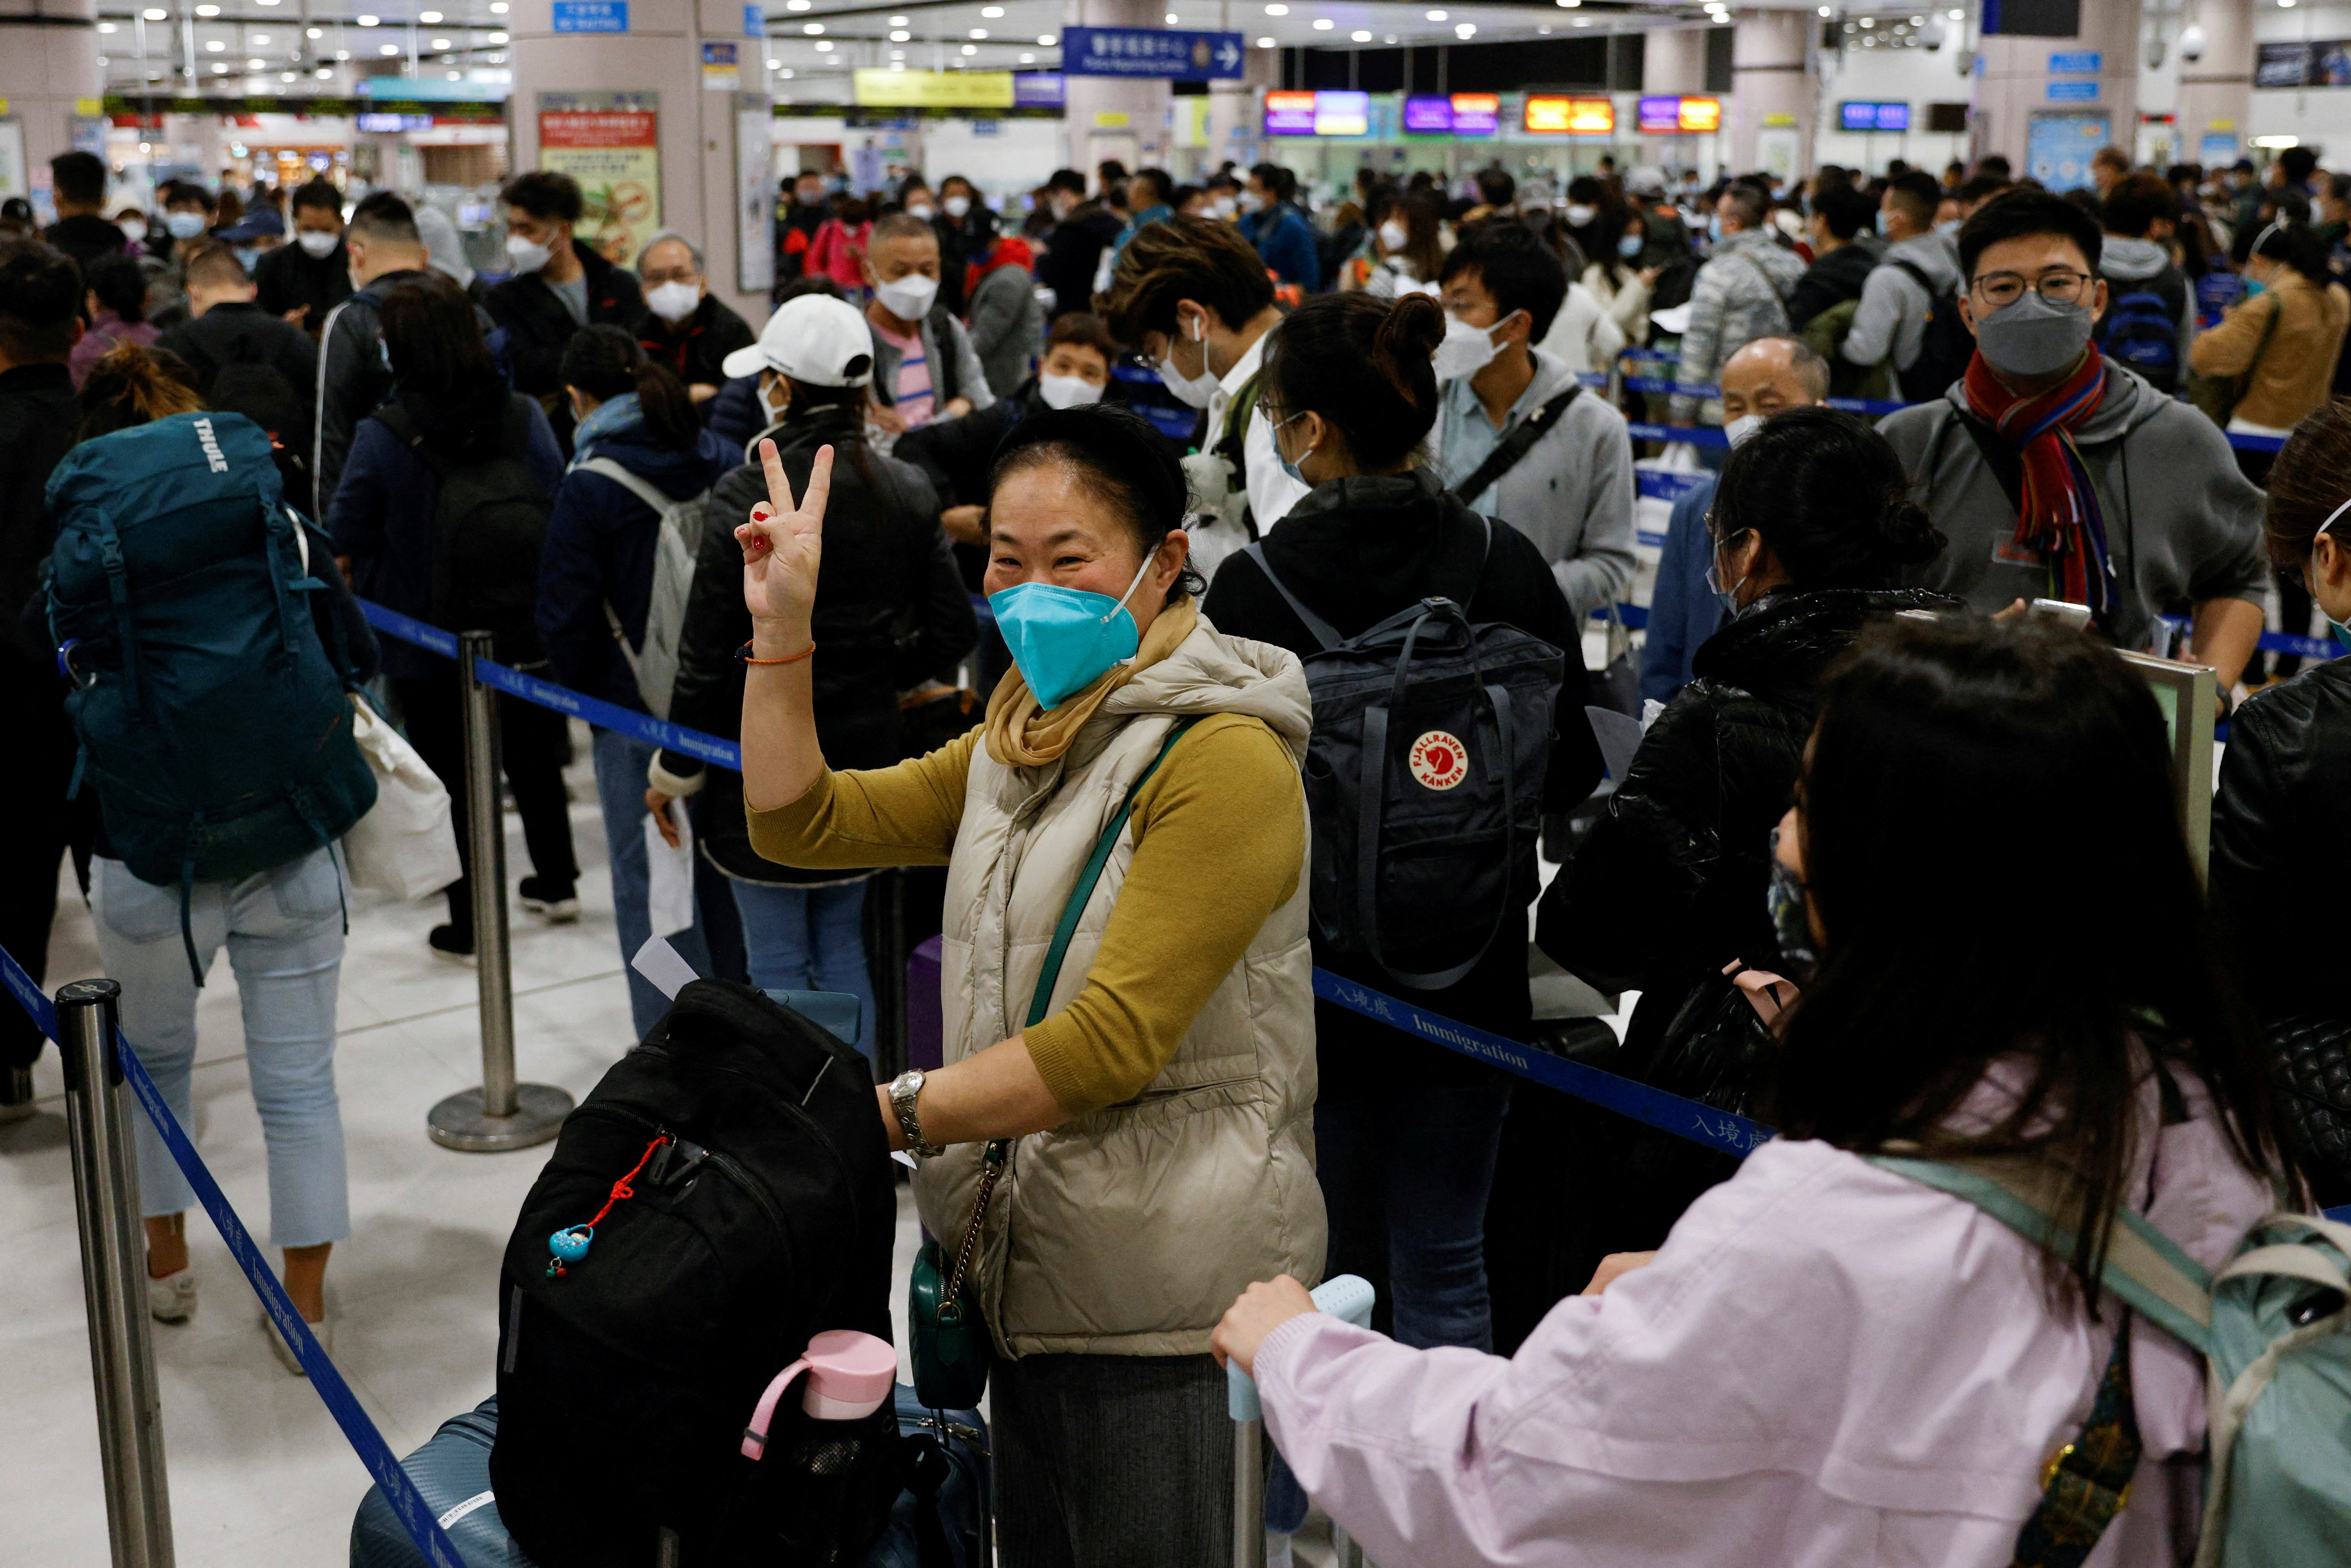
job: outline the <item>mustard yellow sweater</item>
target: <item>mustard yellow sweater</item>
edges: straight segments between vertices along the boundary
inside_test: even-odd
[[[1131,1099],[1164,1070],[1201,1007],[1237,964],[1268,916],[1293,895],[1307,849],[1300,777],[1287,749],[1262,720],[1221,714],[1201,721],[1178,742],[1134,800],[1133,860],[1082,991],[1021,1037],[1043,1081],[1071,1116]],[[811,869],[947,863],[963,810],[976,729],[934,753],[888,768],[825,773],[799,800],[771,810],[747,810],[751,842],[759,854],[779,863]]]

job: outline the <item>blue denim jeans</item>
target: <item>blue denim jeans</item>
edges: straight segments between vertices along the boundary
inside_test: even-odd
[[[741,921],[750,983],[764,990],[823,990],[857,996],[862,1016],[857,1049],[870,1060],[873,1054],[875,999],[863,946],[862,920],[869,879],[813,887],[729,880]]]
[[[656,748],[609,729],[592,730],[593,760],[606,839],[622,959],[624,968],[650,936],[649,863],[645,842],[647,768]],[[668,999],[632,968],[626,969],[633,1024],[638,1039],[643,1038],[668,1009]],[[683,957],[705,977],[714,972],[698,913],[695,925],[667,938]]]
[[[343,1239],[350,1235],[344,1139],[333,1073],[337,988],[344,943],[340,871],[331,851],[323,850],[237,883],[197,883],[189,904],[190,925],[199,962],[204,966],[225,946],[242,1005],[247,1069],[266,1145],[272,1243],[296,1249]],[[120,1027],[172,1111],[193,1137],[191,1079],[196,1047],[196,991],[181,931],[181,891],[141,882],[120,861],[98,858],[92,874],[97,938],[107,973],[121,985]],[[143,1216],[178,1213],[193,1204],[193,1193],[146,1116],[133,1112]]]
[[[1393,1338],[1411,1347],[1459,1346],[1491,1352],[1490,1301],[1484,1256],[1484,1220],[1511,1084],[1499,1083],[1401,1089],[1369,1096],[1319,1102],[1315,1108],[1317,1174],[1325,1199],[1331,1243],[1324,1277],[1365,1270],[1364,1260],[1347,1255],[1343,1244],[1350,1205],[1377,1204],[1384,1207]],[[1272,1530],[1294,1531],[1305,1517],[1306,1498],[1277,1452],[1268,1483],[1268,1523]]]

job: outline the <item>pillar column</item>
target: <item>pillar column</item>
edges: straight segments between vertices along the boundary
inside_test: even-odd
[[[1091,189],[1097,163],[1115,158],[1130,168],[1167,165],[1171,142],[1169,83],[1155,79],[1065,75],[1065,126],[1071,166],[1085,175]],[[1068,0],[1068,26],[1164,28],[1167,8],[1165,0]]]
[[[73,118],[78,113],[95,114],[103,90],[103,73],[98,63],[97,0],[0,0],[0,99],[5,99],[5,114],[21,125],[26,165],[15,177],[24,181],[27,190],[49,188],[48,160],[72,148]],[[103,155],[103,144],[90,149]]]
[[[2191,62],[2174,42],[2179,59],[2178,99],[2179,162],[2210,164],[2231,162],[2248,149],[2253,56],[2252,0],[2197,0],[2182,21],[2200,27],[2205,37],[2200,58]],[[2205,158],[2203,149],[2207,137],[2233,137],[2234,146],[2227,158]]]
[[[1642,90],[1645,95],[1698,95],[1705,91],[1706,28],[1675,28],[1646,31],[1644,41]]]
[[[2018,174],[2032,173],[2054,190],[2088,185],[2088,159],[2104,144],[2131,145],[2136,136],[2140,47],[2139,0],[2081,0],[2079,31],[2071,37],[1989,36],[1982,37],[1975,103],[1981,117],[1980,150],[2009,156]],[[2103,114],[2107,122],[2105,137],[2079,136],[2049,145],[2045,169],[2032,165],[2032,125],[2037,116]],[[2097,74],[2053,75],[2052,56],[2095,53],[2100,57]],[[2051,98],[2052,91],[2088,96]]]
[[[756,325],[769,313],[767,271],[772,268],[771,214],[775,194],[760,7],[736,0],[627,0],[625,32],[555,32],[550,0],[515,0],[507,21],[513,83],[509,109],[517,171],[557,167],[580,178],[593,207],[610,193],[621,233],[590,241],[631,268],[643,242],[659,228],[676,229],[704,250],[708,288]],[[651,114],[651,145],[629,144],[646,128],[643,115]]]
[[[1729,135],[1731,167],[1741,172],[1761,170],[1793,183],[1810,169],[1814,123],[1820,94],[1812,44],[1816,19],[1811,11],[1766,10],[1740,13],[1734,25],[1732,92],[1724,101],[1725,128]]]
[[[1207,172],[1229,159],[1245,169],[1265,160],[1261,107],[1263,91],[1279,86],[1280,50],[1256,48],[1252,39],[1245,53],[1242,78],[1213,80],[1209,87]]]

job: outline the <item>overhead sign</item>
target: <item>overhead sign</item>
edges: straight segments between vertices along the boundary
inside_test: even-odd
[[[629,0],[552,0],[552,29],[559,33],[626,33],[630,31]]]
[[[1062,72],[1071,75],[1201,80],[1240,78],[1245,53],[1245,37],[1238,32],[1207,32],[1163,28],[1067,26],[1061,32]]]
[[[1526,132],[1539,134],[1608,134],[1614,131],[1614,104],[1609,99],[1530,93],[1524,100],[1522,124]]]
[[[1711,97],[1642,97],[1637,103],[1638,131],[1643,134],[1712,133],[1720,130],[1720,101]]]
[[[744,31],[746,36],[757,37],[765,36],[765,20],[761,5],[758,4],[745,4],[744,8]]]
[[[1363,136],[1370,133],[1370,93],[1363,91],[1320,91],[1276,90],[1266,93],[1264,128],[1268,136]]]
[[[1849,100],[1840,102],[1839,120],[1840,129],[1846,131],[1872,132],[1884,131],[1902,132],[1910,129],[1910,105],[1907,102]]]
[[[2351,87],[2351,40],[2320,40],[2316,41],[2265,42],[2258,44],[2253,85],[2258,89]]]
[[[1013,73],[1004,72],[859,68],[853,72],[853,102],[862,108],[1010,109],[1017,103]]]
[[[1500,106],[1499,95],[1491,93],[1457,93],[1448,95],[1410,95],[1404,101],[1404,129],[1407,133],[1465,136],[1490,136],[1498,133]]]
[[[2098,76],[2102,68],[2102,53],[2095,51],[2055,52],[2049,56],[2048,72],[2053,76]]]
[[[1060,72],[1031,71],[1018,73],[1013,76],[1014,103],[1017,108],[1061,110],[1065,105],[1064,79]]]

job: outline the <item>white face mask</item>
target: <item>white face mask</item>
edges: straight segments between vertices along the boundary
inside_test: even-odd
[[[1475,375],[1494,359],[1500,350],[1491,333],[1516,315],[1517,311],[1492,328],[1479,328],[1449,316],[1445,338],[1435,351],[1434,369],[1439,382],[1464,379]]]
[[[935,214],[935,210],[932,204],[926,202],[919,202],[908,205],[905,209],[908,215],[925,222],[930,222]]]
[[[174,239],[184,240],[193,239],[204,233],[208,223],[206,215],[199,211],[176,211],[167,213],[165,222],[167,231]]]
[[[1205,349],[1205,321],[1199,318],[1193,318],[1194,331],[1187,334],[1189,340],[1202,344],[1203,372],[1196,376],[1186,375],[1175,365],[1171,355],[1155,367],[1159,379],[1171,393],[1188,406],[1206,409],[1220,385],[1220,378],[1207,371]]]
[[[1211,205],[1213,215],[1219,219],[1228,221],[1236,216],[1238,208],[1236,199],[1228,196],[1219,196],[1212,199]]]
[[[885,309],[903,320],[918,321],[927,315],[935,298],[939,286],[937,279],[915,273],[886,283],[876,282],[874,293]]]
[[[1408,233],[1404,225],[1392,219],[1382,223],[1378,232],[1379,238],[1383,246],[1391,252],[1401,251],[1408,242]]]
[[[971,204],[970,199],[963,194],[946,197],[941,204],[947,216],[959,220],[968,214]]]
[[[132,245],[143,244],[148,233],[148,226],[143,220],[133,218],[120,220],[117,225]]]
[[[700,291],[694,285],[678,279],[660,284],[644,294],[646,305],[663,320],[673,323],[682,322],[694,314],[700,301]]]
[[[1724,426],[1725,434],[1730,445],[1735,448],[1752,437],[1763,425],[1764,420],[1761,415],[1748,414],[1732,420]]]
[[[1081,376],[1041,373],[1039,379],[1040,396],[1048,407],[1057,410],[1098,403],[1105,390]]]
[[[1593,222],[1598,211],[1589,204],[1571,203],[1564,210],[1565,222],[1572,227],[1583,227]]]
[[[516,272],[523,274],[537,273],[552,260],[553,253],[549,246],[517,235],[510,235],[506,243],[506,250]]]
[[[1236,199],[1240,212],[1256,212],[1264,204],[1263,200],[1253,192],[1243,190]]]
[[[305,253],[314,259],[324,259],[333,251],[340,237],[339,234],[310,230],[301,230],[296,235],[297,243]]]

